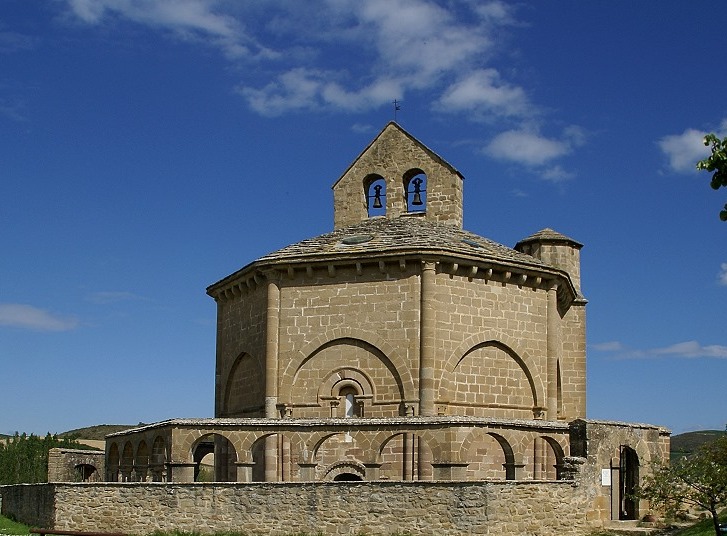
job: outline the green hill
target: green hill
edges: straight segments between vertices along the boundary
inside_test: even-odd
[[[64,438],[78,438],[92,440],[103,440],[106,435],[137,427],[144,423],[140,423],[137,425],[111,425],[105,424],[93,426],[71,430],[58,434],[59,437]]]
[[[727,431],[709,430],[702,430],[675,435],[671,437],[671,447],[670,449],[672,458],[676,456],[687,456],[696,450],[701,446],[727,434]]]

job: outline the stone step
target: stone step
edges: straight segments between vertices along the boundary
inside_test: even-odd
[[[649,523],[636,520],[630,520],[628,521],[613,521],[605,525],[604,527],[609,533],[627,536],[646,535],[655,535],[663,532],[664,527],[656,523]]]

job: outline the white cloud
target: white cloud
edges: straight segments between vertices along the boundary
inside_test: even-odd
[[[592,344],[588,346],[596,351],[611,352],[615,352],[622,351],[624,348],[620,342],[616,341],[608,341],[610,342]]]
[[[672,171],[681,172],[692,172],[697,170],[695,166],[697,161],[704,158],[709,155],[709,149],[703,145],[703,139],[706,133],[701,131],[689,128],[685,130],[682,134],[665,136],[658,141],[658,145],[669,161],[669,166]]]
[[[214,0],[166,0],[162,1],[146,0],[67,0],[73,14],[88,24],[101,24],[106,17],[117,16],[146,26],[165,29],[184,39],[203,39],[218,47],[230,58],[237,58],[251,56],[275,57],[276,53],[269,49],[258,44],[244,31],[242,26],[235,17],[215,10],[220,3]]]
[[[557,183],[563,182],[575,178],[575,173],[564,170],[560,165],[555,165],[555,166],[544,168],[540,174],[541,178],[545,180],[550,182]]]
[[[522,88],[508,84],[502,80],[499,74],[495,69],[490,68],[472,71],[455,83],[448,87],[437,103],[437,109],[455,112],[474,112],[480,116],[491,115],[513,117],[524,117],[533,113],[533,108],[525,92]]]
[[[302,68],[296,68],[280,75],[276,81],[271,82],[261,89],[256,89],[248,87],[239,87],[238,92],[245,98],[252,109],[263,116],[277,116],[289,111],[317,109],[321,104],[321,92],[325,84],[325,73],[319,71]]]
[[[386,69],[399,74],[416,75],[422,83],[441,72],[450,72],[458,66],[469,63],[474,57],[487,52],[493,46],[485,24],[472,24],[456,17],[454,10],[448,10],[433,2],[405,0],[370,0],[365,2],[354,1],[349,3],[360,25],[365,29]]]
[[[727,346],[714,345],[702,346],[696,341],[685,341],[687,342],[678,343],[667,347],[650,350],[648,353],[656,356],[668,356],[692,358],[701,357],[727,358]]]
[[[509,130],[498,135],[484,148],[484,152],[494,158],[514,162],[533,168],[541,168],[554,160],[571,153],[574,148],[583,144],[585,140],[585,136],[582,130],[577,127],[569,127],[563,131],[560,139],[547,138],[535,131],[524,130]],[[558,181],[570,178],[571,174],[556,166],[541,170],[542,177],[549,180]]]
[[[718,276],[718,280],[720,285],[724,285],[727,286],[727,263],[722,263],[720,268],[720,272]]]
[[[604,343],[589,345],[591,349],[596,351],[614,353],[615,357],[627,359],[653,359],[665,357],[682,358],[710,358],[727,359],[727,346],[717,345],[702,345],[697,341],[692,340],[678,343],[664,347],[638,350],[636,349],[631,349],[616,341]]]
[[[466,111],[475,104],[490,114],[494,108],[500,116],[520,115],[528,105],[523,90],[502,80],[494,69],[482,68],[494,48],[493,27],[511,24],[512,8],[501,1],[484,4],[468,3],[447,6],[429,0],[325,0],[309,4],[306,13],[294,4],[269,2],[268,20],[258,23],[281,43],[278,60],[264,84],[246,78],[237,89],[254,111],[264,115],[278,115],[295,110],[331,109],[358,111],[377,108],[412,91],[432,90],[438,92],[444,80],[458,79],[458,83],[446,90],[446,99],[436,106],[442,111]],[[252,9],[238,6],[238,10],[250,14]],[[296,88],[290,82],[302,82],[304,87]],[[326,13],[314,17],[311,13]],[[323,77],[311,73],[326,73]],[[354,61],[341,61],[353,57]]]
[[[370,124],[354,123],[351,128],[352,131],[358,134],[375,134],[379,131],[377,128]]]
[[[479,121],[532,120],[543,112],[530,99],[524,88],[505,78],[492,61],[499,51],[501,28],[515,26],[516,5],[499,0],[450,2],[430,0],[314,0],[304,3],[273,0],[254,2],[234,2],[219,0],[65,0],[73,17],[88,24],[103,25],[120,18],[190,41],[199,41],[218,48],[234,63],[256,61],[242,75],[236,90],[252,111],[264,116],[278,116],[289,113],[331,110],[358,112],[389,106],[393,99],[406,100],[409,93],[426,93],[430,107],[441,113],[465,114],[467,119]],[[559,138],[547,138],[531,128],[509,125],[511,129],[492,140],[485,152],[493,157],[515,162],[536,169],[544,179],[559,183],[574,174],[552,163],[580,144],[574,132],[564,131]]]
[[[75,329],[79,323],[77,319],[73,317],[56,315],[45,310],[28,305],[22,304],[0,304],[0,326],[5,326],[16,327],[41,331],[67,331]]]

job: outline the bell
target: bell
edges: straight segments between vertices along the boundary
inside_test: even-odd
[[[421,192],[420,188],[421,188],[422,179],[417,177],[412,181],[414,185],[414,196],[412,202],[412,206],[420,206],[423,204],[420,191]]]
[[[382,208],[381,195],[381,191],[382,187],[380,185],[376,185],[374,188],[375,192],[373,206],[373,208],[378,209]]]

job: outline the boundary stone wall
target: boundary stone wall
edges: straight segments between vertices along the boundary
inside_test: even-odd
[[[596,525],[586,520],[587,492],[573,481],[423,482],[379,482],[340,483],[178,484],[151,483],[77,484],[67,483],[1,486],[2,511],[25,523],[65,530],[103,531],[147,534],[155,530],[176,530],[207,533],[230,531],[266,534],[292,534],[300,532],[331,534],[392,534],[398,532],[444,535],[483,534],[513,535],[528,534],[546,536],[588,534]]]

